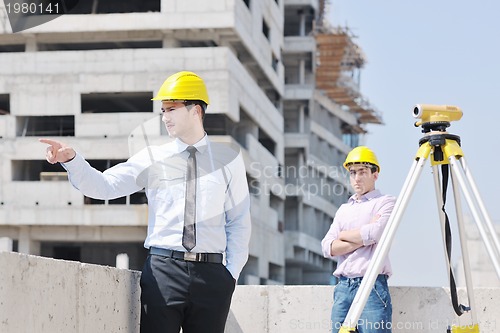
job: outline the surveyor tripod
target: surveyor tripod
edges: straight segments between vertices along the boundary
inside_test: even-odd
[[[355,332],[358,321],[388,252],[398,226],[426,161],[430,158],[434,180],[442,232],[444,241],[449,275],[451,299],[455,313],[459,316],[465,313],[470,313],[472,324],[464,326],[453,326],[448,328],[448,332],[459,333],[474,333],[479,332],[467,247],[467,241],[464,228],[461,199],[458,187],[462,190],[463,195],[467,202],[497,274],[500,279],[500,244],[494,228],[466,162],[464,154],[460,146],[460,137],[446,132],[446,128],[450,126],[450,121],[459,120],[463,114],[459,108],[451,106],[417,105],[414,109],[414,117],[422,120],[415,123],[416,127],[422,126],[423,137],[419,141],[419,146],[413,163],[396,203],[357,292],[339,333]],[[468,307],[458,303],[455,281],[451,264],[451,234],[448,217],[445,208],[448,177],[449,173],[451,176],[465,278],[468,302]],[[441,187],[438,166],[442,169],[442,185]]]

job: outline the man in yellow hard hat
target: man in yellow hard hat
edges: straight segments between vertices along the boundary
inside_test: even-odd
[[[321,243],[324,257],[338,260],[334,274],[339,281],[334,292],[334,302],[331,315],[333,332],[337,332],[342,325],[363,277],[394,206],[395,200],[394,196],[383,195],[374,187],[380,173],[380,166],[374,152],[365,146],[355,147],[348,155],[343,165],[350,173],[350,182],[354,192],[347,202],[339,208],[327,233]],[[388,277],[392,274],[391,265],[386,257],[382,270],[377,278],[357,325],[357,329],[360,333],[391,332],[392,322],[392,305],[387,282]]]
[[[148,199],[148,231],[144,246],[150,251],[141,275],[141,333],[178,333],[182,327],[184,333],[198,333],[202,332],[223,333],[235,284],[248,257],[248,250],[251,228],[248,187],[243,159],[239,148],[211,142],[204,129],[203,120],[209,100],[205,82],[194,72],[181,71],[168,77],[153,100],[161,100],[162,120],[172,140],[160,146],[149,146],[126,161],[102,172],[93,168],[71,147],[61,142],[48,139],[39,139],[48,145],[46,157],[50,163],[61,163],[68,172],[71,183],[86,196],[98,199],[111,199],[132,194],[144,188]]]

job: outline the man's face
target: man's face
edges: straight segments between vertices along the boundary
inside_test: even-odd
[[[170,136],[176,138],[182,138],[191,132],[195,123],[194,122],[198,116],[196,113],[196,108],[194,105],[190,105],[186,106],[183,102],[171,101],[162,101],[162,120]]]
[[[354,191],[357,195],[359,197],[375,189],[375,182],[378,178],[378,172],[372,172],[368,166],[360,164],[358,165],[354,164],[349,167],[350,177],[350,182],[352,187]]]

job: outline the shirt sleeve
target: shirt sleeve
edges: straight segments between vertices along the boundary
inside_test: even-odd
[[[251,230],[250,201],[248,186],[245,168],[241,152],[227,167],[226,170],[229,170],[230,176],[225,202],[226,225],[225,229],[227,241],[226,250],[226,267],[229,271],[235,280],[237,280],[244,266],[248,259]]]
[[[374,215],[380,215],[380,217],[374,222],[364,225],[360,228],[360,232],[364,247],[377,243],[380,239],[394,207],[395,202],[396,198],[392,196],[385,196],[379,208]]]
[[[340,231],[339,224],[337,220],[337,214],[336,214],[330,227],[328,231],[325,236],[321,242],[322,251],[325,258],[334,258],[336,257],[331,255],[331,246],[332,242],[339,238],[338,237]]]
[[[144,188],[137,184],[137,177],[141,170],[143,169],[138,162],[138,158],[132,158],[125,162],[112,167],[103,172],[93,168],[78,152],[72,161],[60,164],[68,171],[68,177],[71,184],[86,196],[100,200],[113,199],[134,193]]]

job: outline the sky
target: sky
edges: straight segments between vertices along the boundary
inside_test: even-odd
[[[455,105],[462,109],[464,115],[460,121],[452,122],[447,132],[461,136],[463,152],[489,214],[495,225],[500,224],[500,206],[495,192],[499,184],[497,168],[500,164],[500,154],[494,133],[500,130],[500,22],[500,2],[493,0],[473,2],[461,0],[330,0],[329,20],[333,25],[347,27],[356,35],[355,41],[363,50],[367,58],[367,63],[361,73],[361,92],[383,115],[384,125],[368,125],[364,143],[375,151],[382,167],[377,186],[382,192],[398,196],[409,172],[418,148],[418,141],[423,135],[420,128],[414,127],[413,108],[415,104]],[[418,181],[395,235],[390,253],[394,273],[389,282],[395,286],[449,286],[431,166],[428,160]],[[448,205],[453,233],[454,261],[460,260],[460,249],[452,196],[452,192],[448,191]],[[462,199],[466,219],[470,214],[466,204]]]

